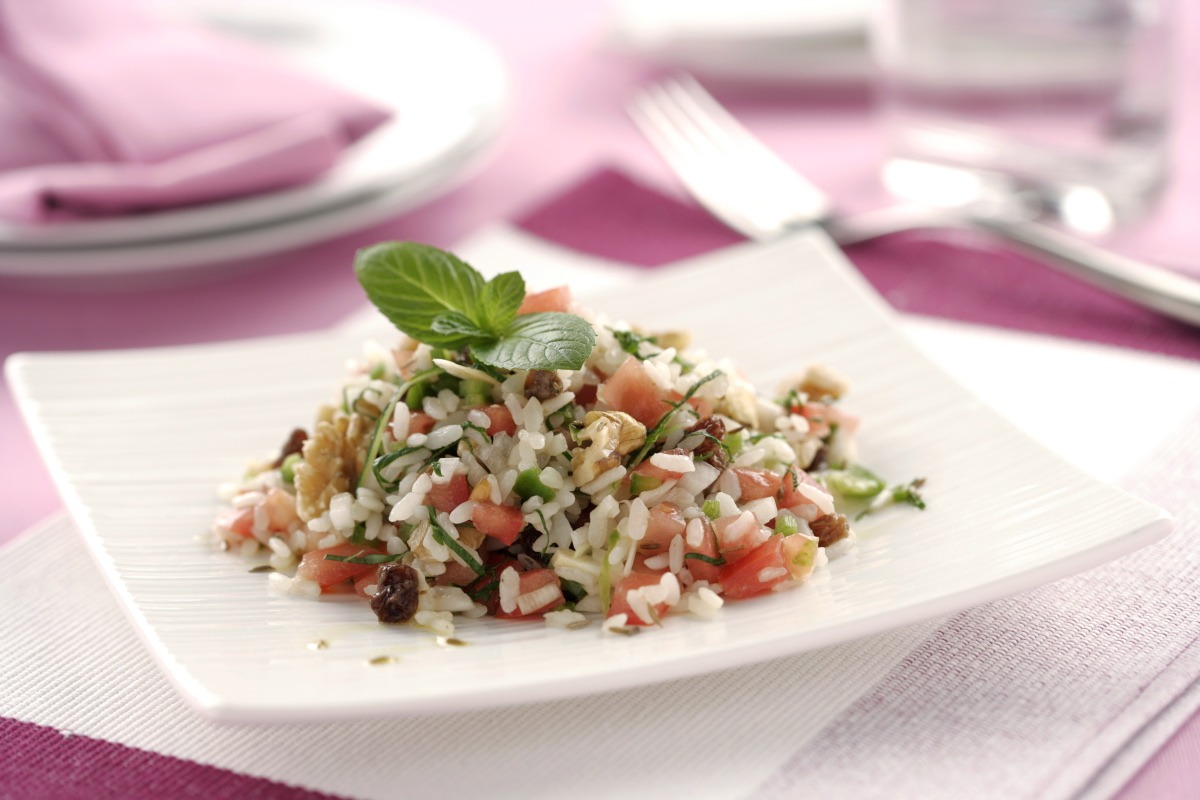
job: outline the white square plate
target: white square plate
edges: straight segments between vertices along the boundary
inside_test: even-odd
[[[929,510],[898,509],[858,522],[859,546],[798,590],[729,604],[710,622],[679,615],[636,637],[602,635],[597,623],[581,630],[548,629],[540,623],[464,619],[457,628],[465,646],[448,646],[422,631],[379,625],[360,601],[350,598],[315,601],[269,593],[266,578],[235,556],[214,550],[205,535],[217,506],[216,486],[238,475],[249,458],[272,453],[293,426],[310,424],[315,405],[332,397],[346,359],[361,353],[362,323],[319,334],[183,348],[76,354],[22,354],[9,359],[7,370],[20,404],[69,506],[115,592],[167,674],[198,709],[221,718],[251,721],[311,720],[449,711],[562,697],[682,677],[828,645],[959,610],[1086,569],[1161,538],[1171,525],[1165,512],[1078,471],[1025,436],[932,364],[896,327],[890,312],[822,235],[805,234],[766,245],[742,245],[637,277],[636,287],[585,298],[599,312],[656,328],[687,328],[712,355],[730,355],[765,392],[815,360],[846,374],[853,387],[845,405],[863,417],[860,460],[894,482],[924,475]],[[384,323],[368,333],[386,343],[395,337]]]

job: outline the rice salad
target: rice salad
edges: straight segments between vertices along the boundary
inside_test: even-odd
[[[891,489],[856,462],[857,418],[840,406],[848,387],[831,369],[814,364],[766,399],[732,365],[690,347],[686,333],[645,331],[582,308],[564,287],[527,295],[523,283],[495,288],[454,257],[423,245],[389,243],[361,252],[355,266],[370,298],[406,333],[392,347],[369,341],[309,430],[295,429],[272,460],[252,464],[241,481],[221,487],[224,504],[212,527],[218,546],[245,555],[268,554],[274,589],[311,597],[354,592],[366,599],[381,622],[408,623],[451,638],[457,617],[543,618],[548,626],[579,627],[601,618],[604,631],[627,633],[680,613],[712,618],[724,603],[797,586],[855,539],[848,514],[898,503],[922,506],[915,482]],[[417,275],[389,296],[375,276]],[[503,298],[495,315],[469,298],[489,294]],[[457,294],[436,283],[449,271],[466,283]],[[416,322],[400,307],[435,298]],[[441,333],[471,327],[462,337]],[[561,331],[576,337],[560,347]]]

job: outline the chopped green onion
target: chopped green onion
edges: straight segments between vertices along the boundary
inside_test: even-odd
[[[606,553],[601,565],[598,581],[599,591],[603,613],[607,614],[611,604],[612,587],[611,582],[611,566],[608,560],[607,553],[612,551],[621,536],[617,530],[612,530],[608,538]]]
[[[295,475],[294,472],[295,466],[302,458],[301,453],[291,453],[283,461],[280,467],[280,471],[281,477],[285,484],[290,485],[294,484]]]
[[[897,504],[906,504],[911,505],[920,510],[924,510],[927,507],[925,502],[918,492],[925,482],[925,478],[916,478],[905,485],[899,486],[893,488],[891,494],[892,501]]]
[[[799,523],[796,516],[785,510],[781,510],[777,516],[775,522],[775,532],[780,535],[787,536],[793,535],[799,531]]]
[[[536,468],[530,468],[520,472],[514,484],[514,490],[523,501],[527,500],[533,496],[537,496],[548,502],[554,499],[556,492],[541,480],[540,471]]]
[[[370,371],[369,376],[372,380],[377,380],[383,378],[386,373],[386,368],[382,362],[381,362],[374,365]]]
[[[487,405],[491,402],[491,387],[483,381],[472,379],[463,379],[460,384],[460,395],[463,399],[465,406],[469,408]]]
[[[720,516],[721,508],[719,501],[715,499],[707,499],[702,506],[702,511],[709,520],[715,520]]]
[[[659,488],[663,482],[660,478],[653,476],[634,473],[630,479],[630,495],[637,496],[644,492],[650,491]]]
[[[843,469],[827,471],[822,477],[828,488],[844,497],[866,499],[875,497],[885,489],[885,482],[879,477],[862,466],[852,463]]]

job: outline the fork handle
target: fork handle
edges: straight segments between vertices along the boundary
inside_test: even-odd
[[[971,227],[993,234],[1014,245],[1018,249],[1066,273],[1180,321],[1193,325],[1200,325],[1200,281],[1166,269],[1109,251],[1078,238],[1033,221],[992,216],[968,214],[967,219]]]
[[[1200,327],[1200,281],[1166,269],[1121,255],[1034,221],[965,210],[941,211],[917,205],[896,205],[875,211],[835,218],[827,223],[827,230],[837,243],[843,246],[902,231],[955,227],[981,231],[1000,239],[1042,263],[1177,320]]]

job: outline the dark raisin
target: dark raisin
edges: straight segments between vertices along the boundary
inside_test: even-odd
[[[849,525],[846,516],[841,514],[830,514],[821,517],[810,523],[812,533],[818,538],[820,546],[826,547],[846,537],[849,532]]]
[[[380,621],[387,623],[402,623],[412,619],[418,609],[419,587],[417,571],[410,566],[399,563],[390,563],[379,566],[377,577],[377,590],[370,602],[371,607]]]
[[[726,433],[725,425],[722,420],[716,417],[709,416],[701,419],[685,430],[687,434],[702,432],[706,435],[693,451],[695,460],[706,461],[716,469],[724,469],[728,463],[727,453],[722,443]]]
[[[283,446],[279,455],[276,460],[272,463],[272,468],[279,468],[289,455],[301,453],[304,444],[308,437],[306,431],[300,428],[296,428],[291,433]]]
[[[535,397],[541,401],[546,401],[561,394],[563,390],[563,383],[555,371],[534,369],[528,371],[524,384],[524,393],[527,398]]]

